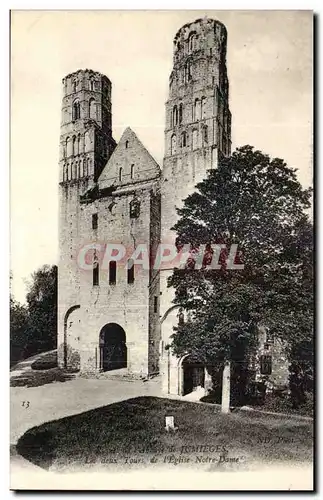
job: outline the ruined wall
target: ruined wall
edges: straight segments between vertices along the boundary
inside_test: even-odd
[[[149,327],[149,294],[150,272],[139,265],[135,265],[134,282],[128,283],[125,263],[130,257],[135,245],[149,241],[151,193],[149,189],[137,189],[135,195],[140,204],[140,214],[138,218],[130,218],[130,204],[134,197],[134,191],[115,192],[113,196],[99,199],[93,203],[82,206],[80,233],[83,242],[96,241],[104,246],[107,242],[123,244],[128,250],[127,254],[123,260],[117,263],[116,284],[109,284],[109,269],[103,269],[102,253],[99,259],[99,285],[93,287],[93,270],[82,271],[80,277],[80,292],[82,315],[82,321],[84,325],[81,349],[81,370],[87,372],[94,372],[99,369],[98,356],[99,334],[104,325],[110,323],[117,323],[125,330],[128,352],[127,366],[129,373],[145,377],[149,374],[148,359]],[[91,228],[92,214],[98,214],[98,229],[94,232]]]
[[[87,190],[94,186],[96,179],[113,150],[115,146],[111,131],[111,83],[107,77],[91,70],[80,70],[65,77],[62,82],[62,105],[59,166],[59,252],[58,279],[58,362],[61,367],[65,366],[75,369],[80,365],[77,359],[77,345],[75,339],[82,336],[74,332],[76,327],[74,322],[73,333],[68,326],[73,320],[69,317],[74,311],[75,306],[80,304],[80,276],[76,260],[80,241],[80,219],[81,215],[80,198]],[[77,331],[81,333],[81,322],[78,321]]]
[[[170,230],[178,218],[176,207],[180,208],[184,199],[195,190],[196,184],[205,178],[209,169],[216,168],[221,155],[228,156],[231,151],[231,114],[229,108],[229,87],[226,66],[226,55],[227,33],[224,25],[211,19],[201,19],[183,26],[174,37],[174,60],[169,82],[169,98],[166,103],[165,150],[161,184],[162,201],[161,222],[161,240],[165,243],[174,243],[175,233]],[[167,288],[167,279],[171,272],[164,269],[161,273],[161,315],[165,314],[172,306],[173,290]],[[178,360],[170,352],[165,354],[168,360],[164,368],[164,377],[169,376],[169,365],[172,375],[172,380],[176,377]],[[173,313],[162,326],[163,343],[173,334],[173,327],[178,318]],[[170,390],[178,390],[176,382],[170,381]],[[162,385],[169,387],[169,382],[164,381]]]
[[[162,201],[161,224],[161,242],[174,243],[175,235],[171,229],[178,217],[176,210],[187,196],[194,191],[196,184],[205,178],[208,170],[217,166],[219,155],[229,155],[231,150],[231,115],[229,109],[229,89],[226,66],[226,45],[227,39],[226,28],[219,22],[209,19],[201,19],[181,27],[174,39],[174,63],[169,85],[169,98],[166,103],[165,150],[161,184]],[[171,290],[167,289],[166,282],[170,272],[165,271],[161,272],[161,315],[170,307],[173,296]]]
[[[75,345],[69,349],[69,356],[67,356],[67,346],[70,342],[68,333],[69,314],[73,312],[73,307],[80,304],[80,280],[79,271],[76,260],[78,249],[79,222],[80,218],[79,196],[88,185],[89,180],[84,180],[80,182],[66,183],[60,185],[59,192],[59,247],[58,286],[58,363],[61,368],[66,365],[71,368],[76,368],[74,364],[69,362],[72,353],[75,349]]]
[[[160,241],[160,227],[161,207],[160,188],[158,183],[155,188],[150,194],[150,261],[151,265],[150,272],[149,299],[149,373],[153,375],[159,373],[160,367],[159,352],[159,348],[161,336],[160,319],[160,273],[158,269],[154,269],[154,265]]]
[[[286,352],[286,347],[282,341],[278,338],[271,337],[268,332],[268,328],[260,327],[259,332],[259,344],[253,368],[256,370],[256,381],[268,380],[268,390],[279,387],[287,387],[289,383],[289,364]],[[261,356],[269,356],[271,360],[271,373],[267,375],[261,372]]]
[[[160,168],[130,128],[125,131],[116,148],[114,141],[110,141],[110,149],[106,150],[106,139],[110,136],[109,127],[111,123],[110,106],[105,106],[103,100],[110,96],[109,82],[102,77],[97,84],[82,80],[75,96],[65,96],[63,110],[64,119],[61,138],[60,227],[59,302],[59,364],[72,369],[80,369],[82,373],[94,374],[100,371],[100,353],[99,338],[102,328],[108,323],[116,323],[124,329],[126,336],[128,373],[143,378],[158,371],[157,359],[159,336],[158,312],[154,306],[154,296],[159,293],[159,275],[155,276],[151,287],[152,276],[149,266],[145,269],[139,265],[135,265],[134,282],[129,284],[126,263],[138,244],[144,244],[149,252],[149,247],[155,249],[160,237],[160,198],[158,187]],[[127,249],[127,255],[117,264],[115,285],[109,281],[109,266],[103,264],[105,246],[110,243],[120,243]],[[85,269],[81,253],[84,246],[95,243],[101,244],[101,251],[97,251],[98,266],[98,283],[94,282],[93,268]],[[73,104],[76,97],[81,103],[80,114],[75,120]],[[94,95],[98,104],[95,120],[90,106]],[[74,141],[72,150],[66,138],[80,136],[80,143]],[[91,159],[88,170],[82,169],[83,162],[89,155]],[[68,170],[67,162],[78,165],[75,169]],[[109,160],[102,168],[102,158],[109,156]],[[90,252],[86,263],[91,265],[93,257]],[[83,73],[77,72],[73,78],[80,80]],[[108,87],[106,94],[99,85],[103,83]],[[90,91],[83,89],[84,85],[90,85]],[[69,84],[64,87],[68,92],[71,88]],[[103,101],[98,102],[100,95]]]
[[[229,86],[226,67],[227,32],[223,24],[210,19],[203,19],[187,24],[179,30],[174,39],[174,52],[173,67],[169,82],[169,98],[166,103],[165,150],[161,184],[162,201],[161,238],[163,243],[174,243],[175,233],[170,230],[178,218],[176,207],[181,207],[184,199],[195,190],[196,184],[206,177],[207,169],[216,168],[221,157],[231,155],[231,114],[229,108]],[[173,356],[171,350],[165,350],[178,320],[177,313],[173,308],[173,290],[167,287],[167,279],[172,271],[163,270],[161,274],[160,282],[161,292],[161,315],[166,317],[162,324],[161,361],[163,376],[163,391],[178,394],[180,371],[178,367],[179,359]],[[267,380],[274,385],[285,385],[288,379],[288,367],[283,345],[276,339],[271,343],[266,342],[260,334],[258,352],[255,362],[256,379],[261,379],[260,368],[261,355],[271,355],[272,371]]]

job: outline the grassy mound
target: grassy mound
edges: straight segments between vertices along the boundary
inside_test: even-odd
[[[31,364],[31,368],[34,370],[47,370],[58,367],[57,366],[57,352],[56,350],[47,353],[37,359]]]
[[[286,462],[310,462],[312,458],[312,422],[269,415],[251,415],[247,412],[240,412],[224,415],[212,406],[152,397],[138,397],[47,423],[29,430],[18,440],[17,451],[28,460],[45,469],[60,471],[82,468],[97,467],[122,468],[127,467],[168,466],[172,464],[178,467],[186,466],[199,467],[216,470],[220,467],[243,468],[257,466],[261,463]],[[177,431],[165,432],[165,415],[173,415]]]

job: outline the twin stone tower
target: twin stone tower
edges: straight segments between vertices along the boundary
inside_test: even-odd
[[[161,373],[163,390],[168,393],[182,394],[188,390],[184,385],[182,365],[184,360],[176,358],[168,347],[174,326],[178,324],[180,312],[173,302],[173,290],[167,287],[167,278],[173,270],[132,265],[131,254],[138,245],[147,245],[150,260],[155,256],[160,243],[174,243],[176,235],[171,229],[178,217],[176,209],[206,175],[208,169],[217,168],[218,158],[231,155],[231,114],[229,108],[229,88],[226,65],[227,32],[223,23],[204,18],[185,25],[175,34],[174,43],[173,67],[169,80],[169,96],[166,104],[165,149],[162,170],[130,127],[126,129],[118,143],[112,137],[112,124],[111,82],[106,76],[91,70],[79,70],[63,78],[63,93],[60,144],[59,213],[58,358],[60,367],[79,371],[85,376],[147,378]],[[108,244],[120,245],[127,250],[121,262],[104,258],[104,250]],[[196,373],[191,376],[191,389],[197,384],[201,384],[201,372],[196,367]]]

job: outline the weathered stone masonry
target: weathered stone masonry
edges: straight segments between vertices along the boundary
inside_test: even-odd
[[[116,264],[116,284],[109,283],[109,270],[98,269],[99,284],[93,285],[93,272],[80,269],[77,263],[78,251],[89,242],[121,243],[131,250],[139,243],[148,243],[153,253],[160,239],[160,195],[158,187],[160,168],[132,131],[127,128],[117,147],[111,132],[111,84],[105,76],[86,70],[77,72],[64,79],[63,114],[61,131],[60,182],[60,242],[58,342],[59,364],[68,368],[74,368],[93,375],[103,369],[100,342],[100,333],[106,324],[117,324],[125,331],[127,369],[130,374],[145,377],[159,372],[159,330],[158,311],[155,306],[155,295],[159,299],[159,280],[151,271],[136,267],[134,273],[134,283],[128,283],[126,266]],[[136,204],[138,214],[131,214],[132,204]],[[93,229],[93,217],[96,221]]]
[[[172,304],[173,292],[166,284],[170,271],[146,270],[136,265],[132,274],[118,262],[114,268],[103,269],[100,252],[96,256],[98,263],[96,270],[81,270],[77,262],[80,249],[89,243],[122,243],[129,251],[141,243],[149,244],[150,259],[154,258],[159,242],[173,243],[176,237],[171,229],[177,219],[176,209],[206,175],[208,170],[217,167],[219,157],[231,155],[231,114],[229,108],[229,87],[226,64],[227,31],[222,23],[209,19],[199,19],[182,27],[175,36],[173,68],[169,80],[169,97],[166,103],[165,150],[162,170],[131,129],[127,128],[117,145],[112,136],[111,82],[106,76],[91,70],[80,70],[63,78],[63,92],[60,146],[59,231],[58,354],[59,366],[78,370],[90,376],[117,368],[124,368],[130,377],[149,377],[161,372],[163,390],[167,393],[184,394],[186,360],[176,358],[168,348],[174,325],[178,323],[179,310]],[[272,379],[281,383],[286,382],[286,367],[281,346],[270,346],[260,337],[259,357],[263,351],[278,354],[272,364]],[[192,378],[201,381],[201,367]],[[260,362],[258,357],[255,364],[258,374]],[[206,372],[204,382],[205,388],[209,383]]]

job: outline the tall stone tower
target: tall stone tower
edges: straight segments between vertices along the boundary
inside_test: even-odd
[[[67,76],[63,80],[63,93],[60,144],[60,182],[66,183],[77,182],[84,180],[96,181],[116,145],[112,138],[111,123],[111,82],[106,76],[91,70],[80,70]]]
[[[223,24],[215,20],[204,18],[185,25],[177,32],[173,44],[174,51],[173,66],[169,81],[169,96],[166,105],[165,152],[161,186],[162,200],[161,223],[161,243],[175,243],[175,234],[171,229],[178,217],[175,207],[181,207],[183,199],[193,192],[196,184],[206,177],[208,170],[216,167],[222,156],[229,156],[231,152],[231,114],[229,108],[229,88],[226,64],[227,30]],[[161,273],[161,285],[162,347],[173,332],[173,326],[177,319],[178,311],[172,307],[173,294],[171,289],[167,289],[167,278],[172,272],[164,269]],[[169,381],[167,392],[177,392],[178,388],[173,387],[171,375],[162,378]],[[172,372],[168,363],[168,374]]]
[[[59,205],[60,209],[59,218],[59,236],[60,256],[59,260],[58,327],[58,356],[60,366],[66,365],[67,354],[61,346],[65,345],[64,336],[67,328],[66,321],[66,312],[70,307],[76,307],[79,300],[79,289],[80,285],[79,272],[76,261],[76,256],[79,245],[81,212],[80,197],[83,193],[94,186],[108,159],[111,155],[115,147],[115,142],[112,137],[111,126],[111,81],[105,76],[91,70],[79,70],[63,78],[63,88],[59,167]]]

